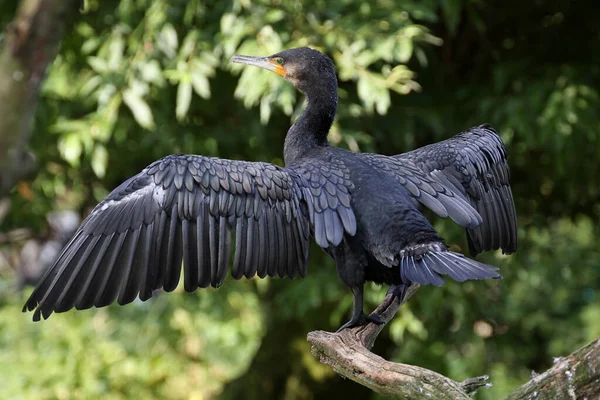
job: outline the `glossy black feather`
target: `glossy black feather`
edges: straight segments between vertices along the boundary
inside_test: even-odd
[[[118,233],[116,240],[112,242],[107,253],[107,260],[106,269],[101,271],[101,276],[98,277],[99,286],[97,288],[95,292],[94,305],[100,307],[108,305],[116,300],[117,292],[117,288],[111,284],[112,276],[119,273],[114,271],[119,269],[121,257],[121,251],[124,243],[131,232],[127,232]],[[50,312],[51,308],[50,304],[46,310]]]
[[[295,276],[306,269],[308,253],[298,257],[297,245],[308,248],[308,229],[301,230],[310,217],[299,205],[308,200],[303,198],[298,175],[292,171],[266,164],[214,159],[198,156],[170,156],[156,162],[136,176],[123,183],[95,208],[33,293],[25,308],[37,309],[34,318],[47,317],[53,312],[107,305],[117,300],[121,304],[129,303],[138,296],[146,301],[157,288],[172,291],[177,287],[183,269],[185,290],[194,291],[197,287],[220,286],[225,278],[232,246],[231,231],[243,227],[236,235],[233,275],[252,277],[261,269],[262,276],[272,271],[283,276]],[[292,248],[278,247],[277,234],[284,242],[288,238]],[[278,227],[276,232],[267,230],[269,226]]]
[[[153,257],[153,239],[156,226],[156,221],[160,219],[158,213],[156,217],[147,228],[144,237],[140,240],[143,240],[145,250],[141,258],[137,261],[138,263],[134,268],[141,270],[140,275],[140,292],[139,296],[142,301],[144,301],[151,297],[154,278],[156,274],[157,263],[157,259]]]
[[[188,292],[194,292],[198,286],[199,271],[198,256],[198,246],[196,222],[194,219],[191,223],[188,219],[182,219],[182,236],[184,275],[184,289]]]
[[[279,253],[278,249],[280,248],[279,237],[277,230],[277,226],[273,212],[266,213],[265,228],[268,234],[268,254],[267,273],[269,277],[274,277],[277,273],[279,262]]]
[[[211,281],[210,258],[209,236],[208,232],[209,228],[208,218],[208,211],[205,207],[199,209],[197,218],[196,219],[197,237],[198,251],[197,249],[198,259],[198,267],[199,271],[198,282],[198,287],[205,288],[209,286]]]
[[[472,128],[447,140],[420,148],[394,157],[396,160],[411,161],[422,170],[464,199],[477,210],[483,220],[481,224],[467,230],[470,251],[472,255],[500,248],[507,254],[513,253],[517,248],[517,225],[514,201],[510,187],[506,148],[500,137],[492,127],[486,124]]]
[[[252,249],[246,252],[244,265],[245,265],[244,271],[244,275],[248,278],[253,277],[257,270],[257,266],[254,260],[254,256],[255,252],[251,250],[255,248],[255,243],[256,233],[255,226],[256,222],[255,222],[254,218],[249,218],[248,223],[246,229],[246,249]]]
[[[80,245],[86,249],[82,252],[74,253],[74,257],[68,262],[68,266],[62,273],[63,278],[61,278],[64,285],[60,287],[60,290],[58,298],[56,302],[63,305],[64,310],[70,309],[74,306],[74,302],[76,298],[76,293],[77,289],[74,285],[81,271],[98,242],[101,237],[89,237]]]
[[[95,287],[100,280],[96,275],[99,273],[100,267],[105,256],[115,235],[115,233],[107,236],[100,236],[100,242],[95,247],[93,255],[89,258],[94,259],[93,263],[86,263],[91,266],[84,275],[82,272],[81,276],[85,281],[78,282],[79,293],[75,302],[75,307],[80,310],[89,308],[93,306],[96,291]]]
[[[258,257],[257,260],[257,268],[256,273],[258,277],[263,278],[267,275],[268,261],[268,253],[269,249],[268,236],[266,224],[266,217],[263,213],[258,221],[257,234],[257,241],[258,239],[257,248]],[[298,265],[304,264],[303,260]]]
[[[288,131],[284,148],[285,168],[265,163],[229,160],[193,155],[172,155],[157,161],[113,190],[88,216],[25,304],[24,310],[35,310],[34,319],[46,318],[53,312],[104,306],[116,301],[124,305],[138,297],[146,301],[157,288],[172,291],[178,286],[182,272],[185,291],[193,291],[198,287],[219,287],[223,282],[233,253],[232,274],[235,279],[270,276],[293,277],[306,275],[310,236],[335,259],[340,278],[354,293],[353,318],[344,328],[363,321],[363,285],[366,280],[396,285],[413,282],[441,285],[445,274],[458,281],[500,277],[493,268],[448,251],[435,230],[417,208],[418,204],[428,207],[441,217],[449,217],[467,229],[470,250],[474,253],[500,247],[507,253],[516,250],[516,220],[504,145],[488,125],[474,128],[447,141],[398,156],[356,153],[327,145],[327,135],[337,110],[337,80],[331,59],[314,50],[301,48],[278,53],[287,69],[285,77],[307,95],[307,108]],[[248,57],[237,57],[237,61],[252,60]]]
[[[225,278],[229,264],[230,250],[231,241],[230,238],[230,230],[227,221],[226,217],[222,216],[219,219],[219,223],[218,227],[219,233],[218,259],[217,266],[217,283],[214,287],[220,287],[222,284]],[[252,253],[257,254],[256,248]]]
[[[423,285],[432,284],[438,286],[444,285],[444,280],[442,276],[446,275],[457,281],[461,282],[467,280],[487,279],[492,278],[497,279],[502,277],[497,272],[497,268],[467,258],[460,254],[448,251],[442,243],[438,243],[432,242],[431,244],[411,247],[404,250],[400,265],[402,282],[408,284],[412,282],[416,282]]]
[[[139,277],[146,266],[136,269],[137,265],[133,265],[144,256],[140,252],[144,252],[144,243],[140,244],[139,241],[142,231],[145,232],[147,227],[144,225],[140,225],[140,228],[134,231],[130,238],[130,242],[127,247],[123,256],[125,260],[122,274],[120,275],[119,290],[117,301],[120,305],[128,304],[136,298],[139,292]]]
[[[248,219],[238,218],[236,226],[236,238],[235,236],[236,247],[232,269],[232,276],[236,279],[241,279],[244,273],[244,266],[246,263],[247,233]]]

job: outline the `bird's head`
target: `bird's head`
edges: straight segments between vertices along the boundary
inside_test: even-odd
[[[257,66],[274,72],[283,77],[299,89],[305,92],[309,92],[311,88],[321,86],[337,85],[334,66],[331,59],[319,51],[306,47],[301,47],[287,50],[274,54],[270,56],[262,57],[249,56],[236,54],[231,58],[231,62]]]

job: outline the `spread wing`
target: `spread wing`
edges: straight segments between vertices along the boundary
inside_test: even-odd
[[[507,151],[501,139],[492,127],[486,124],[469,129],[447,140],[420,148],[410,152],[394,156],[397,160],[414,162],[418,167],[472,205],[483,218],[483,222],[479,226],[468,228],[467,233],[470,252],[474,255],[481,252],[501,248],[507,255],[517,250],[517,228],[515,208],[509,180],[509,167],[507,161]]]
[[[391,176],[405,188],[414,201],[430,209],[442,218],[450,217],[461,226],[469,229],[474,228],[482,223],[482,218],[463,196],[455,194],[452,189],[445,186],[418,166],[410,159],[399,158],[369,153],[359,153],[360,158],[371,166]]]
[[[291,170],[264,163],[227,160],[190,155],[176,155],[159,160],[122,184],[97,206],[83,223],[25,304],[24,310],[35,310],[34,320],[73,308],[82,309],[105,306],[117,300],[121,305],[131,302],[138,296],[143,300],[150,298],[153,290],[161,288],[171,292],[178,285],[182,270],[185,290],[190,292],[199,287],[220,286],[225,278],[233,248],[232,274],[234,278],[260,276],[304,276],[307,270],[310,227],[310,221],[327,221],[329,226],[317,239],[321,245],[340,244],[342,231],[355,232],[356,224],[352,211],[343,206],[350,203],[339,185],[331,189],[335,196],[330,196],[325,188],[313,191],[301,185],[310,183]]]

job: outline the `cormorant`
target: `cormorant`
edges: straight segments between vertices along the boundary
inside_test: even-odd
[[[232,274],[235,279],[270,276],[306,276],[310,236],[335,259],[339,276],[354,295],[352,318],[339,330],[381,319],[363,312],[363,285],[367,281],[403,286],[412,283],[442,285],[444,274],[459,282],[471,279],[500,278],[497,269],[448,250],[447,246],[418,207],[425,206],[441,217],[449,217],[466,229],[471,254],[500,248],[507,254],[517,250],[516,216],[509,181],[506,147],[490,125],[476,126],[448,140],[394,156],[352,152],[328,145],[327,136],[337,110],[337,81],[332,60],[318,51],[306,47],[287,50],[267,57],[233,56],[231,61],[260,67],[278,73],[306,95],[307,107],[287,133],[284,146],[285,168],[262,162],[239,161],[192,155],[170,155],[157,161],[116,188],[87,217],[27,301],[23,310],[35,310],[34,321],[56,312],[106,306],[116,301],[123,306],[138,297],[146,301],[155,289],[174,290],[179,283],[183,262],[184,288],[189,292],[209,286],[219,287],[225,279],[233,246]]]

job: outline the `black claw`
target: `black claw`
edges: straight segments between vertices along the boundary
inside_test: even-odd
[[[352,328],[352,327],[356,326],[356,323],[351,320],[350,320],[339,328],[336,332],[337,333],[339,333],[348,328]]]
[[[370,322],[380,325],[384,324],[384,322],[378,314],[375,314],[373,313],[366,316],[367,321]]]
[[[380,316],[376,314],[371,314],[367,315],[363,313],[358,316],[359,317],[354,317],[349,321],[340,327],[336,332],[338,333],[344,330],[344,329],[356,327],[365,325],[369,323],[374,323],[380,325],[384,323]]]

